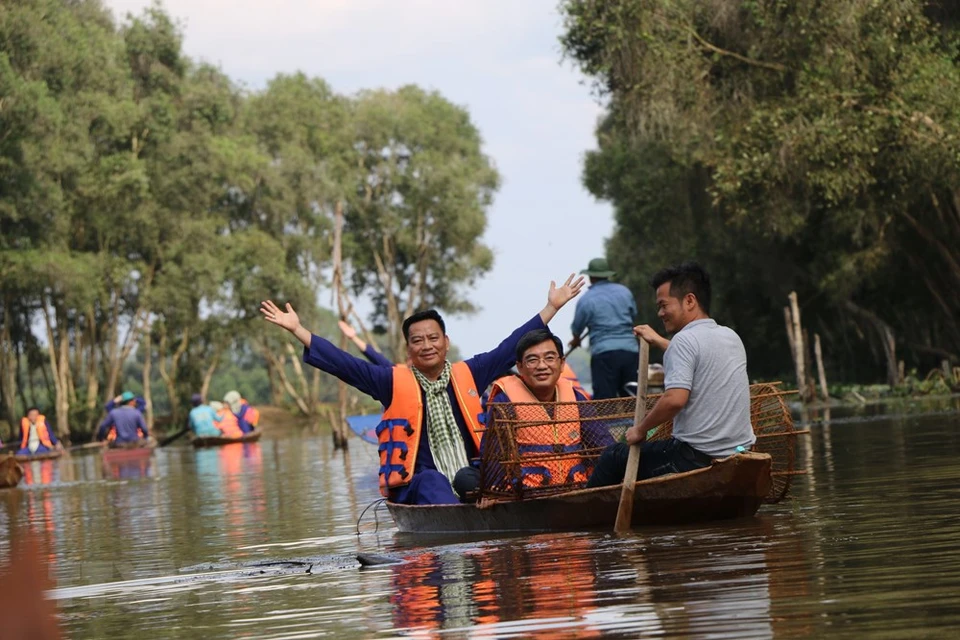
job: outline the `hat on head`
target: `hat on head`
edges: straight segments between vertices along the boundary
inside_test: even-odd
[[[608,262],[605,258],[595,258],[589,261],[587,269],[582,270],[580,273],[588,276],[602,278],[608,278],[615,275],[614,271],[610,270]]]
[[[129,391],[124,391],[120,397],[120,404],[125,404],[135,399],[135,395]]]
[[[200,393],[196,393],[191,396],[191,404],[195,407],[199,406],[203,403],[203,399]]]

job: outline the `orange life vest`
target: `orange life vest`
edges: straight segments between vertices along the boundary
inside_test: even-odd
[[[244,420],[253,427],[257,426],[260,416],[259,411],[248,403],[245,399],[241,398],[241,414]],[[247,407],[245,412],[242,407]]]
[[[376,431],[379,443],[379,455],[380,459],[379,482],[381,494],[388,498],[390,490],[409,484],[413,476],[419,445],[424,413],[420,387],[412,371],[405,365],[396,365],[393,369],[393,390],[391,404],[385,410]],[[473,376],[465,361],[452,364],[451,380],[457,401],[475,445],[479,451],[482,428],[478,420],[482,410],[480,399]]]
[[[581,384],[576,374],[570,365],[565,360],[563,368],[560,378],[568,380],[572,383],[575,390],[588,400],[592,399],[591,394],[587,393]]]
[[[538,486],[576,482],[585,482],[589,476],[589,470],[578,456],[570,455],[557,459],[559,454],[569,454],[581,450],[581,440],[579,412],[575,405],[565,405],[564,410],[572,415],[569,422],[555,423],[542,404],[532,393],[519,377],[512,375],[497,380],[491,393],[491,399],[502,391],[512,403],[532,403],[528,404],[518,404],[514,407],[519,421],[531,425],[515,427],[515,436],[521,461],[521,472],[525,486]],[[578,402],[572,381],[561,377],[557,383],[558,402],[569,403]]]
[[[217,414],[219,419],[214,425],[222,431],[222,437],[229,438],[241,438],[244,434],[240,428],[236,415],[231,411],[229,407],[225,407],[222,411]]]
[[[46,425],[46,418],[41,413],[38,417],[35,423],[37,430],[37,435],[41,444],[48,448],[53,448]],[[30,421],[27,417],[23,417],[21,421],[21,434],[22,436],[20,449],[27,448],[29,440]]]

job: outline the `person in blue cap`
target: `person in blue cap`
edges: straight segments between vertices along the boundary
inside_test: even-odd
[[[571,349],[579,346],[585,329],[589,331],[593,399],[615,398],[629,395],[626,389],[626,384],[637,379],[639,345],[633,332],[634,320],[637,314],[636,300],[630,290],[622,284],[614,283],[609,279],[615,275],[603,257],[590,260],[588,268],[580,272],[590,277],[590,287],[578,302],[571,328],[574,338],[569,344]]]
[[[126,391],[120,396],[118,406],[109,411],[106,417],[99,427],[96,438],[101,441],[106,439],[110,440],[110,445],[114,446],[135,443],[149,437],[148,429],[143,416],[136,408],[136,397],[131,391]],[[111,431],[113,432],[113,438],[109,438]]]

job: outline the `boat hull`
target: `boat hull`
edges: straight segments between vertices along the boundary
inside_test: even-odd
[[[15,459],[19,462],[39,461],[44,460],[50,460],[60,458],[63,454],[63,450],[55,450],[38,454],[14,455]]]
[[[614,528],[622,487],[616,486],[577,490],[559,495],[512,502],[498,502],[483,508],[473,505],[405,505],[386,503],[401,533],[537,532]],[[670,525],[754,516],[770,489],[772,460],[768,454],[746,453],[719,460],[708,468],[636,482],[632,526]]]
[[[193,446],[197,448],[221,446],[238,443],[246,443],[255,442],[259,440],[262,434],[259,430],[255,430],[239,438],[207,437],[195,437],[192,441]]]
[[[106,447],[102,452],[102,457],[105,462],[110,463],[116,463],[139,460],[148,458],[153,455],[157,442],[151,438],[144,443],[137,446],[132,446]]]
[[[4,455],[0,457],[0,489],[12,487],[16,486],[22,478],[24,473],[22,468],[12,455]]]

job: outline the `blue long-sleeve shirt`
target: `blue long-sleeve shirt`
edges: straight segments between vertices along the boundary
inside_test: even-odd
[[[637,340],[633,333],[634,319],[637,314],[636,302],[630,290],[623,285],[605,280],[601,280],[593,283],[581,297],[577,305],[571,329],[574,336],[580,336],[585,329],[589,329],[589,346],[591,355],[617,350],[638,352]]]
[[[368,344],[362,353],[370,362],[378,366],[393,367],[394,363],[387,358],[380,352],[375,349],[372,345]]]
[[[113,409],[108,413],[104,421],[100,424],[97,434],[97,440],[105,439],[111,427],[116,427],[116,438],[115,442],[120,443],[134,442],[141,438],[149,437],[148,430],[142,414],[135,408],[128,406],[121,406]],[[142,436],[137,432],[139,428],[142,432]]]
[[[392,402],[394,368],[375,365],[355,357],[339,349],[323,338],[313,335],[309,347],[304,348],[304,362],[333,375],[362,392],[369,395],[385,406],[389,406]],[[465,361],[473,376],[478,390],[486,389],[500,373],[508,369],[515,361],[515,351],[517,343],[523,335],[532,330],[546,328],[538,314],[513,332],[492,351],[476,355]],[[476,457],[478,452],[459,407],[452,384],[446,386],[454,416],[465,444],[468,457]],[[419,446],[414,469],[415,474],[425,469],[437,469],[430,450],[427,429],[421,425]],[[427,420],[427,404],[421,388],[421,401],[424,408],[423,421]]]

